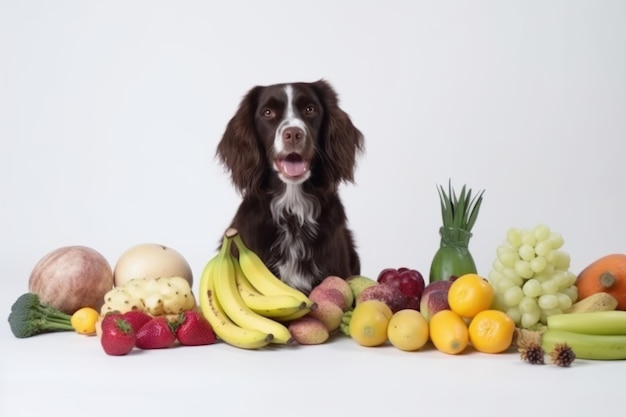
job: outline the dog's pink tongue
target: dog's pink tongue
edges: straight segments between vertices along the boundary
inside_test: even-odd
[[[289,176],[294,177],[302,175],[306,172],[307,168],[307,164],[303,161],[298,161],[282,160],[280,163],[281,167],[281,171],[285,174]]]

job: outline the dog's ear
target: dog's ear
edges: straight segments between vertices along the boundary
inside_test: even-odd
[[[364,139],[362,134],[353,124],[348,114],[340,109],[337,94],[326,80],[321,80],[311,84],[324,107],[325,112],[320,141],[320,150],[324,168],[318,172],[324,177],[324,183],[335,188],[340,182],[354,182],[354,174],[357,155],[364,151]]]
[[[221,140],[218,145],[216,155],[222,164],[230,171],[233,184],[242,195],[255,190],[259,188],[264,177],[266,167],[265,156],[255,128],[255,113],[259,94],[261,87],[253,87],[242,100],[237,111],[227,125]]]

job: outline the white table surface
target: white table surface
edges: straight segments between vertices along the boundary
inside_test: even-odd
[[[41,335],[26,339],[14,339],[7,323],[0,328],[0,415],[9,417],[42,415],[63,416],[162,416],[191,414],[211,416],[284,416],[396,415],[446,416],[459,415],[503,416],[532,415],[543,416],[619,414],[623,413],[621,377],[626,371],[626,361],[607,362],[578,360],[568,369],[550,365],[534,366],[521,361],[517,352],[495,355],[482,354],[470,350],[459,356],[444,355],[431,347],[419,352],[403,352],[392,347],[364,348],[345,336],[336,336],[324,345],[314,346],[279,347],[255,351],[242,350],[222,343],[199,347],[177,347],[164,350],[141,351],[137,349],[125,357],[108,357],[102,350],[96,337],[88,337],[69,332]]]

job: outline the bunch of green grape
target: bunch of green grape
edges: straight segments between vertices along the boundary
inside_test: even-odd
[[[507,233],[506,240],[496,249],[497,257],[488,276],[490,282],[494,288],[495,297],[494,308],[504,312],[521,328],[530,329],[545,325],[550,315],[562,313],[578,300],[578,291],[575,285],[576,275],[569,271],[570,263],[569,254],[561,250],[564,240],[560,234],[552,231],[547,225],[540,224],[530,229],[511,228]]]

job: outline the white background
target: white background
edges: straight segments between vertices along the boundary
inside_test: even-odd
[[[34,264],[51,249],[80,243],[100,251],[113,265],[123,251],[136,243],[157,242],[176,248],[187,258],[197,276],[213,252],[240,199],[214,156],[216,145],[243,95],[256,84],[327,79],[338,91],[342,105],[365,135],[367,151],[359,160],[355,184],[340,189],[362,258],[362,274],[374,277],[385,267],[411,266],[427,274],[438,243],[440,216],[437,183],[487,190],[470,246],[480,273],[486,275],[508,228],[546,224],[563,235],[575,273],[600,255],[626,251],[626,206],[624,157],[626,132],[626,3],[619,1],[384,1],[336,2],[327,1],[0,1],[0,263],[0,309],[6,316],[13,300],[25,290]],[[182,354],[178,350],[138,355],[136,362],[108,358],[91,342],[78,343],[68,334],[16,341],[4,324],[0,329],[3,358],[0,364],[0,415],[34,415],[18,411],[20,402],[31,403],[26,391],[35,380],[53,392],[34,405],[48,411],[96,402],[103,414],[116,389],[103,399],[91,391],[78,399],[63,393],[92,384],[96,391],[115,381],[141,381],[121,388],[129,401],[133,387],[143,387],[137,395],[160,394],[182,382],[231,389],[211,396],[200,390],[192,404],[223,412],[234,386],[263,387],[248,402],[239,400],[232,416],[270,395],[280,395],[296,408],[300,392],[313,390],[329,400],[344,399],[345,412],[424,410],[424,403],[411,407],[421,391],[443,403],[430,414],[483,404],[482,384],[506,390],[494,401],[514,414],[519,389],[529,390],[520,400],[555,396],[552,385],[575,389],[573,375],[601,380],[623,364],[594,364],[567,371],[522,366],[516,356],[451,358],[432,352],[408,356],[388,350],[362,350],[347,340],[293,352],[247,353],[223,346]],[[438,380],[457,392],[469,386],[458,402],[446,400],[434,386]],[[565,405],[552,401],[546,406],[555,412],[581,409],[572,396]],[[383,387],[400,395],[398,400],[370,398]],[[278,412],[271,399],[261,407],[269,415]],[[329,409],[316,403],[306,409],[312,413]],[[138,373],[120,377],[115,372],[129,372],[136,365]],[[174,376],[160,375],[159,365]],[[546,391],[529,389],[534,383]]]

